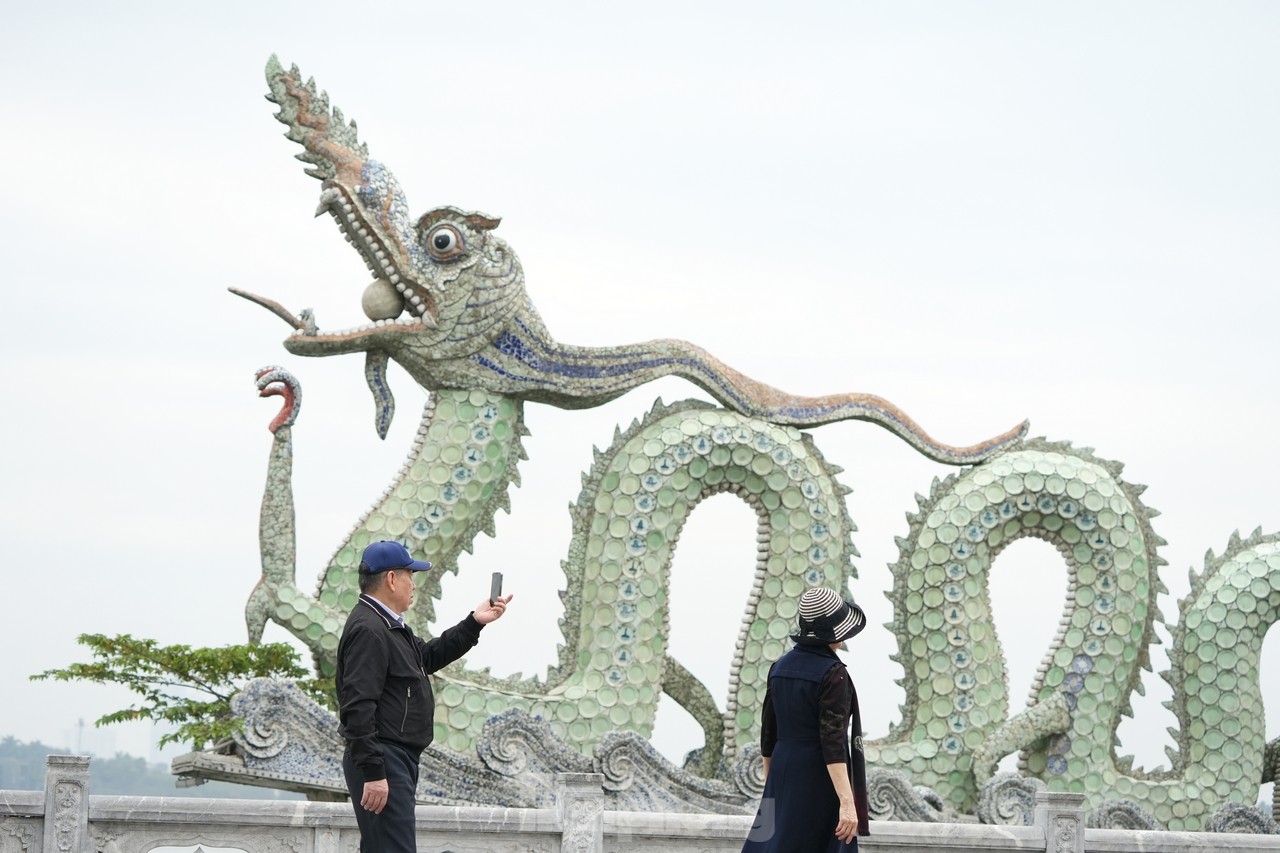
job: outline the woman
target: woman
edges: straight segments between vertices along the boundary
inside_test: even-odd
[[[868,813],[860,719],[854,684],[834,650],[864,629],[867,620],[862,610],[830,589],[816,588],[805,591],[799,602],[799,632],[791,637],[797,645],[771,667],[763,708],[761,742],[766,784],[756,819],[742,853],[857,853],[857,835],[868,835]],[[852,753],[849,740],[850,720],[854,734]]]

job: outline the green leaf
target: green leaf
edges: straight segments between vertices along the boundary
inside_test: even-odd
[[[175,725],[175,731],[161,736],[160,747],[172,742],[190,742],[196,750],[211,742],[217,743],[240,731],[242,723],[231,714],[230,699],[251,680],[261,678],[292,680],[309,697],[331,710],[335,708],[333,679],[308,678],[309,670],[300,665],[297,652],[287,643],[233,645],[211,648],[194,648],[184,645],[160,646],[155,640],[135,638],[127,634],[111,637],[100,634],[81,634],[76,640],[91,651],[92,661],[49,670],[30,676],[30,680],[79,681],[122,685],[142,699],[142,703],[104,714],[94,722],[98,726],[143,719]]]

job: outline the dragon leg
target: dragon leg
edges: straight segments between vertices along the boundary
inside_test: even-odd
[[[676,660],[667,655],[664,662],[662,687],[663,692],[691,714],[701,724],[705,740],[697,770],[698,774],[706,778],[712,778],[718,775],[724,752],[724,722],[717,705],[709,690]]]
[[[1062,693],[1053,693],[1044,701],[1036,704],[1010,718],[996,728],[973,753],[973,774],[979,787],[993,776],[999,761],[1005,756],[1029,747],[1037,740],[1065,732],[1071,726],[1071,709]]]
[[[1267,742],[1264,753],[1263,770],[1261,781],[1263,785],[1280,781],[1280,737]],[[1280,814],[1280,785],[1273,787],[1273,814]]]
[[[249,643],[261,643],[265,627],[275,608],[275,601],[267,587],[260,579],[258,584],[253,588],[245,608],[245,618]]]
[[[260,642],[267,621],[275,621],[303,641],[315,656],[323,653],[326,642],[314,625],[311,613],[299,619],[300,612],[293,604],[305,599],[294,584],[296,557],[296,533],[292,486],[292,452],[291,429],[301,409],[301,385],[292,374],[280,367],[264,367],[255,374],[256,386],[261,397],[280,396],[283,400],[282,408],[269,425],[273,438],[259,520],[259,539],[262,573],[246,604],[245,616],[249,642]],[[336,619],[336,613],[326,613],[330,619]],[[336,638],[331,642],[336,648]]]

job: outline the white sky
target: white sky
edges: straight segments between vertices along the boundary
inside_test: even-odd
[[[311,219],[320,184],[304,175],[266,101],[262,68],[272,51],[317,79],[404,184],[415,211],[447,203],[504,216],[500,232],[523,258],[528,288],[554,335],[571,344],[620,344],[655,337],[689,338],[749,375],[798,393],[875,392],[894,400],[942,442],[976,442],[1030,417],[1034,434],[1070,440],[1122,461],[1162,516],[1169,618],[1206,549],[1222,550],[1232,529],[1280,529],[1275,338],[1280,210],[1280,8],[1268,3],[991,3],[453,4],[213,3],[16,4],[0,32],[0,156],[8,163],[0,212],[0,379],[3,395],[0,512],[7,608],[0,624],[0,735],[75,745],[74,726],[129,701],[123,690],[27,682],[28,674],[84,658],[76,633],[123,633],[206,646],[244,641],[242,606],[259,574],[256,523],[275,405],[254,396],[253,370],[282,362],[302,379],[305,405],[294,433],[301,586],[307,589],[351,524],[390,480],[407,450],[425,393],[396,371],[397,419],[386,442],[377,441],[360,357],[298,360],[280,348],[287,326],[224,291],[233,284],[315,312],[322,329],[357,324],[367,272],[329,219]],[[485,593],[490,570],[503,570],[517,598],[507,619],[487,631],[473,663],[539,674],[554,660],[568,511],[592,452],[661,396],[670,401],[701,392],[667,379],[588,413],[528,406],[529,459],[496,540],[480,539],[439,609],[450,623]],[[883,596],[913,494],[947,472],[872,425],[847,423],[817,429],[817,443],[851,486],[861,578],[854,588],[873,620],[850,654],[871,735],[885,734],[901,700]],[[673,570],[671,650],[722,698],[737,624],[754,565],[754,515],[724,496],[707,502],[687,527]],[[1048,544],[1015,544],[996,565],[993,596],[1018,708],[1061,610],[1066,569]],[[1120,734],[1142,765],[1163,762],[1166,685],[1147,675],[1148,694]],[[685,713],[664,702],[655,741],[673,759],[701,742]],[[1262,662],[1271,737],[1280,729],[1275,637]],[[116,730],[114,745],[145,755],[151,731],[142,725]]]

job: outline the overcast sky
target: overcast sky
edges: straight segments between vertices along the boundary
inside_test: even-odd
[[[942,442],[967,445],[1030,418],[1033,434],[1071,440],[1124,463],[1160,516],[1169,619],[1207,549],[1222,550],[1232,530],[1280,530],[1276,365],[1280,214],[1280,7],[1266,3],[722,3],[566,4],[110,3],[43,3],[10,7],[0,37],[0,153],[7,165],[0,215],[1,512],[7,609],[0,626],[0,735],[75,747],[75,726],[130,701],[124,690],[27,682],[28,674],[85,658],[73,637],[87,631],[204,645],[244,642],[243,605],[258,576],[257,515],[276,404],[255,397],[254,369],[280,362],[301,378],[305,403],[294,431],[300,586],[308,590],[346,531],[397,472],[426,395],[398,368],[391,377],[400,408],[386,442],[377,440],[360,357],[302,360],[283,352],[284,323],[224,290],[233,284],[315,312],[322,329],[357,325],[367,271],[328,218],[311,219],[318,193],[272,115],[262,71],[271,52],[317,79],[403,184],[415,212],[447,203],[504,217],[500,232],[522,258],[530,294],[559,341],[603,345],[674,336],[694,341],[749,375],[797,393],[874,392],[893,400]],[[438,611],[450,624],[486,592],[490,570],[503,570],[516,602],[470,659],[503,672],[542,673],[554,659],[568,511],[592,452],[653,403],[702,395],[679,380],[663,380],[586,413],[528,406],[529,454],[511,510],[462,562]],[[852,589],[873,622],[848,653],[871,736],[887,733],[902,699],[884,590],[914,495],[948,472],[872,425],[845,422],[813,431],[826,458],[846,469],[861,576]],[[753,570],[755,515],[729,495],[707,501],[686,528],[671,575],[671,653],[704,679],[723,706],[730,656]],[[993,599],[1018,709],[1062,607],[1067,570],[1047,543],[1018,542],[994,566]],[[1167,687],[1152,675],[1120,737],[1143,765],[1164,762]],[[665,701],[654,741],[674,760],[702,741],[686,714]],[[1280,647],[1269,642],[1261,665],[1271,738],[1280,730]],[[139,724],[82,745],[147,754],[151,730]]]

